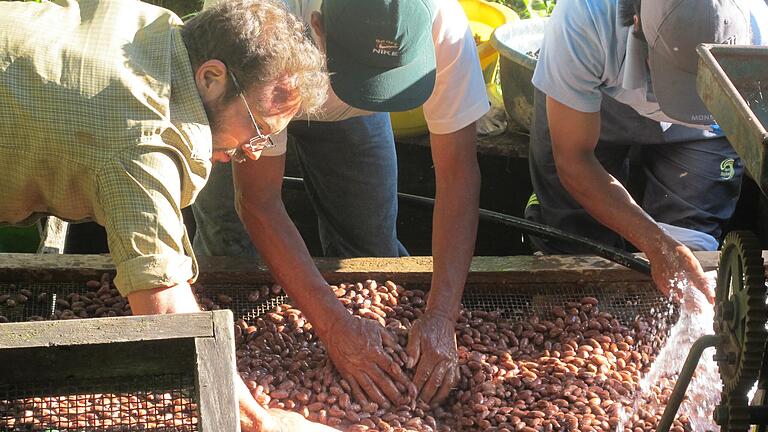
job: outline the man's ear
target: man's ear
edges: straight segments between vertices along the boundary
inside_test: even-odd
[[[195,72],[195,80],[197,88],[203,102],[207,104],[214,101],[222,99],[225,95],[227,91],[228,77],[226,65],[219,60],[213,59],[205,62],[200,65]]]
[[[320,40],[324,42],[326,36],[324,27],[323,18],[322,14],[318,11],[314,11],[311,15],[310,22],[311,27],[318,36]]]

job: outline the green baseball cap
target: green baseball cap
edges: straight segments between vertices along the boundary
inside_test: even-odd
[[[434,45],[432,38],[433,6],[430,0],[323,0],[321,10],[326,37],[326,56],[333,90],[342,101],[354,107],[370,111],[403,111],[419,107],[429,98],[434,88],[436,72]]]

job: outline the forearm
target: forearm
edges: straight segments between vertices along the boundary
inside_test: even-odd
[[[327,333],[332,324],[337,320],[348,316],[347,311],[334,295],[317,269],[298,231],[288,215],[281,201],[272,203],[251,204],[245,203],[241,206],[240,215],[252,240],[277,281],[307,317],[321,336]]]
[[[587,154],[579,157],[572,158],[566,163],[558,163],[558,174],[564,186],[579,203],[598,221],[623,237],[640,250],[647,253],[659,247],[662,242],[667,236],[651,217],[635,202],[623,185],[605,170],[593,154]]]
[[[131,306],[132,313],[135,315],[145,315],[175,313],[186,313],[199,312],[200,310],[189,284],[184,283],[169,287],[162,287],[154,289],[136,291],[129,293],[127,297]]]
[[[436,165],[436,196],[433,217],[432,247],[433,257],[433,274],[427,310],[452,319],[457,319],[467,275],[474,252],[479,214],[480,173],[475,150],[475,130],[474,124],[452,136],[432,136],[432,146],[464,146],[467,150]]]
[[[579,112],[547,96],[548,123],[552,141],[552,150],[558,176],[565,189],[598,221],[623,237],[645,253],[659,248],[662,240],[670,240],[651,217],[637,205],[622,184],[607,172],[594,154],[600,137],[601,121],[599,112]]]

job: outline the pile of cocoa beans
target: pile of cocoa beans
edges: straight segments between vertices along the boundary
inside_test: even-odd
[[[196,431],[197,417],[191,414],[196,410],[195,405],[189,398],[169,393],[155,394],[142,393],[142,395],[106,394],[73,395],[54,397],[39,397],[6,401],[0,400],[0,430],[36,431],[51,430],[127,430],[168,431],[183,432]]]
[[[310,419],[347,431],[591,431],[614,432],[619,423],[621,406],[632,414],[624,421],[625,431],[642,432],[655,430],[661,413],[647,409],[649,405],[639,404],[637,410],[633,407],[640,377],[648,368],[665,337],[655,317],[638,317],[632,326],[622,325],[613,315],[600,311],[598,299],[587,297],[521,320],[503,319],[497,311],[463,310],[456,328],[461,382],[442,406],[432,409],[418,401],[385,410],[372,403],[361,405],[352,399],[349,385],[335,371],[326,356],[325,349],[300,311],[287,303],[249,323],[238,321],[236,327],[238,371],[259,403],[265,406],[293,410]],[[427,296],[423,291],[406,289],[392,282],[381,285],[370,281],[333,286],[336,297],[356,316],[377,321],[395,334],[401,347],[405,347],[410,326],[424,311]],[[672,386],[670,382],[656,388],[652,398],[662,406],[668,400]],[[671,430],[678,432],[686,431],[687,419],[679,417]],[[399,365],[404,366],[405,354],[404,349],[390,352]]]
[[[12,394],[14,389],[5,389],[0,384],[0,431],[25,430],[146,430],[187,432],[197,430],[196,404],[189,398],[175,393],[153,393],[151,388],[134,394],[83,394],[3,400],[8,394]],[[126,316],[132,315],[126,298],[122,297],[112,283],[110,275],[105,273],[99,280],[88,281],[81,290],[65,294],[43,291],[33,292],[25,288],[9,287],[14,294],[0,294],[0,309],[25,317],[27,321],[58,320]],[[41,315],[30,315],[27,311],[46,311],[45,318]],[[7,323],[9,319],[0,314],[0,323]],[[73,383],[73,388],[77,388],[77,383]]]
[[[24,316],[27,321],[57,320],[127,316],[132,314],[130,307],[126,298],[121,296],[112,283],[110,274],[105,273],[100,280],[91,280],[86,283],[83,290],[63,294],[45,291],[33,292],[25,287],[17,290],[12,285],[9,290],[13,293],[0,294],[0,323],[6,323],[11,320],[2,314],[3,310],[8,314]],[[25,308],[38,314],[25,313]]]
[[[623,421],[624,431],[641,432],[654,431],[661,413],[649,407],[666,404],[673,384],[668,378],[653,389],[654,393],[639,404],[635,401],[639,379],[647,370],[664,341],[667,323],[652,316],[638,317],[629,327],[602,310],[596,298],[586,297],[559,307],[539,308],[536,314],[523,318],[508,319],[493,311],[462,309],[456,332],[459,357],[460,382],[442,406],[432,409],[417,400],[385,410],[372,403],[361,405],[351,398],[350,388],[327,359],[325,349],[301,311],[286,303],[249,322],[239,320],[235,325],[238,370],[259,404],[296,411],[310,419],[347,431],[527,431],[616,431],[622,406],[630,415]],[[168,400],[166,395],[91,395],[0,401],[0,429],[49,427],[62,430],[113,425],[138,424],[183,431],[180,422],[195,421],[190,401]],[[424,312],[426,294],[418,289],[409,290],[392,282],[369,281],[331,286],[337,298],[356,316],[377,321],[396,335],[401,349],[389,353],[405,370],[405,348],[411,324]],[[89,281],[82,291],[56,297],[23,289],[0,296],[0,311],[54,303],[53,320],[131,315],[130,307],[112,284],[108,274],[99,280]],[[233,307],[237,301],[226,294],[203,293],[197,298],[205,311]],[[276,284],[252,290],[246,297],[250,305],[283,293]],[[671,429],[676,432],[688,430],[688,421],[681,415]],[[27,316],[29,320],[51,319],[39,316]],[[0,323],[8,321],[0,315]]]

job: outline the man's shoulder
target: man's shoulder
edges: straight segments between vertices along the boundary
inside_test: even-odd
[[[136,25],[139,29],[146,27],[151,23],[154,27],[166,23],[169,27],[181,25],[184,22],[172,11],[159,6],[141,1],[127,0],[78,0],[77,5],[84,15],[88,13],[89,19],[82,22],[91,24],[101,21],[115,21],[119,23],[123,26],[130,25],[128,19],[134,17],[142,19],[136,20]]]
[[[617,45],[622,45],[627,29],[619,28],[617,0],[559,0],[547,24],[546,31],[547,35],[557,34],[558,43],[545,44],[547,50],[569,50],[579,52],[587,51],[593,53],[602,52],[607,61],[614,58],[620,49]],[[563,39],[571,40],[575,43],[567,43]]]
[[[560,20],[574,22],[586,20],[592,21],[596,27],[614,27],[616,23],[616,19],[618,4],[617,0],[560,0],[555,7],[552,16],[554,22]]]

